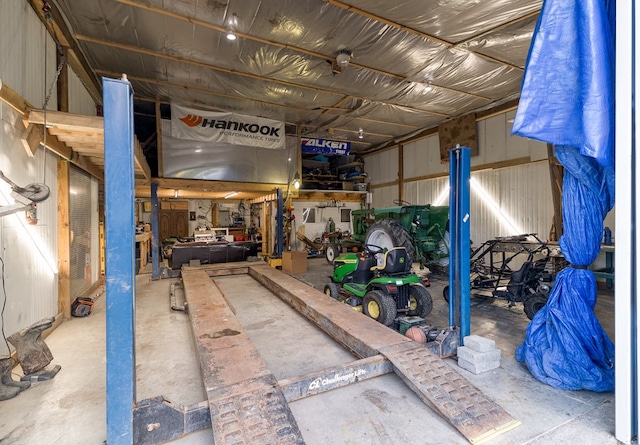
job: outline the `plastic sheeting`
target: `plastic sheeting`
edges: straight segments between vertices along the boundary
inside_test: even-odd
[[[587,268],[597,257],[602,239],[604,218],[614,204],[613,139],[614,123],[613,46],[614,22],[610,20],[615,2],[600,0],[546,0],[534,36],[524,79],[520,105],[513,127],[514,133],[555,144],[556,156],[565,168],[562,197],[564,233],[560,240],[560,247],[570,266],[559,273],[547,303],[536,315],[528,326],[524,343],[516,350],[516,359],[525,363],[536,379],[558,388],[575,390],[584,389],[601,392],[614,390],[614,347],[594,314],[597,292],[595,277]]]
[[[229,0],[224,2],[189,0],[56,0],[89,62],[99,76],[128,75],[137,98],[159,99],[181,105],[265,117],[299,125],[304,136],[351,140],[355,151],[369,150],[456,117],[517,98],[522,77],[523,65],[541,0],[504,0],[469,2],[465,0],[405,0],[391,4],[383,0],[349,0],[352,9],[338,0]],[[339,73],[333,73],[331,62],[343,48],[353,53],[350,64]],[[226,22],[236,13],[239,38],[231,43],[225,37]],[[364,129],[365,139],[357,139],[358,128]]]

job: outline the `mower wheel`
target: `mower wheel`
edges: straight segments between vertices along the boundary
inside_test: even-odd
[[[326,248],[325,255],[326,259],[329,264],[334,264],[334,261],[340,254],[339,248],[336,245],[332,244],[328,244]]]
[[[390,295],[378,290],[371,290],[365,294],[363,301],[363,310],[364,314],[387,326],[392,325],[396,317],[397,313],[396,304],[394,300]]]
[[[448,285],[443,288],[443,297],[444,299],[448,304],[449,300],[449,287]]]
[[[333,283],[328,283],[324,288],[324,293],[330,297],[337,300],[339,296],[339,287],[337,284],[332,282]]]
[[[409,293],[409,306],[408,315],[424,318],[430,314],[433,308],[433,303],[431,295],[426,288],[421,285],[411,285]]]
[[[532,320],[535,315],[547,302],[548,298],[544,293],[537,292],[524,299],[524,311],[529,319]]]

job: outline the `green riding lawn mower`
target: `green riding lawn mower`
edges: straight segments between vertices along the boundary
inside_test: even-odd
[[[431,313],[433,306],[432,298],[426,287],[430,283],[411,271],[415,253],[409,234],[396,220],[386,218],[371,225],[367,232],[362,252],[343,254],[334,259],[334,269],[331,282],[326,285],[324,291],[328,296],[351,306],[387,326],[391,326],[399,315],[414,316],[424,318]]]

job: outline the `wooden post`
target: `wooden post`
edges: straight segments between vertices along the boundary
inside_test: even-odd
[[[66,62],[68,53],[67,48],[62,48],[63,54],[57,53],[57,65],[59,65],[63,56],[65,57],[65,62],[62,66],[56,85],[57,85],[57,89],[58,111],[67,112],[69,111],[69,85],[68,66]]]
[[[562,207],[562,195],[563,173],[563,167],[554,155],[553,144],[547,144],[548,157],[551,185],[552,203],[553,201],[554,214],[551,231],[549,237],[550,241],[558,241],[563,232]]]
[[[58,312],[62,315],[65,320],[70,319],[71,313],[70,264],[70,248],[71,242],[69,220],[69,162],[58,158],[57,165],[58,202],[57,206],[58,222]]]
[[[157,175],[160,178],[164,177],[163,166],[163,155],[162,132],[162,120],[160,103],[159,98],[156,97],[155,105],[156,125],[156,142],[158,170]]]

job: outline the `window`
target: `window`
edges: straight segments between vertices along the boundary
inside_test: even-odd
[[[341,209],[341,222],[350,222],[351,218],[351,209],[345,208],[346,209]]]
[[[302,222],[303,224],[310,223],[314,223],[316,222],[315,217],[315,208],[303,208]]]

